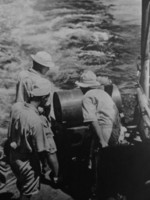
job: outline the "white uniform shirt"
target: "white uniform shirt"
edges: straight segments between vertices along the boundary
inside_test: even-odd
[[[31,68],[31,69],[21,71],[18,76],[18,81],[16,89],[16,102],[28,102],[30,97],[30,92],[32,91],[32,87],[34,83],[35,85],[37,80],[39,83],[40,79],[42,81],[44,78],[38,72]],[[53,107],[53,98],[54,88],[53,83],[50,82],[50,97],[48,101],[48,102],[51,106],[50,117],[54,118],[55,119]]]
[[[94,89],[90,90],[84,95],[82,104],[82,108],[84,121],[98,121],[100,125],[112,125],[115,121],[118,114],[118,110],[114,102],[110,96],[104,91],[100,89]]]

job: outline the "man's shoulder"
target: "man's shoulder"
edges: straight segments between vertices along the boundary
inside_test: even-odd
[[[12,111],[14,111],[21,110],[23,107],[23,102],[17,102],[13,104],[12,107]]]
[[[92,89],[88,91],[85,95],[86,96],[99,96],[99,95],[103,96],[107,96],[109,94],[102,89],[100,88],[94,88],[96,89]]]
[[[19,102],[15,103],[12,107],[12,111],[15,115],[15,113],[18,114],[18,115],[21,119],[22,117],[28,119],[29,123],[31,120],[31,122],[35,121],[34,122],[38,121],[38,118],[40,121],[40,118],[38,114],[38,112],[37,114],[34,110],[30,109],[27,105],[27,103],[23,102]]]
[[[24,108],[23,102],[16,102],[16,103],[12,105],[11,112],[11,114],[12,118],[16,119],[20,119],[22,115]]]
[[[18,78],[22,78],[20,79],[27,77],[29,73],[29,71],[27,70],[23,70],[18,73]]]
[[[34,72],[34,70],[33,70],[29,68],[30,69],[25,69],[19,72],[18,77],[19,80],[22,80],[27,78],[31,78],[37,76],[35,77],[40,77],[40,74]]]

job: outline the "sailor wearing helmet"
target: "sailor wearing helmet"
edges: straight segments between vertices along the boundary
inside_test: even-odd
[[[101,89],[99,81],[97,81],[97,77],[94,72],[90,71],[84,71],[82,75],[80,76],[80,80],[75,82],[78,87],[80,87],[84,95],[82,102],[82,107],[83,117],[85,122],[90,122],[91,125],[94,131],[95,135],[98,139],[99,143],[102,147],[105,147],[109,145],[114,145],[118,143],[120,133],[120,129],[121,125],[120,124],[119,113],[117,108],[114,102],[110,96],[102,89]]]
[[[50,73],[51,71],[55,71],[56,72],[58,68],[56,67],[55,67],[54,63],[50,54],[44,51],[40,51],[35,54],[36,55],[31,55],[32,60],[33,64],[29,69],[25,70],[23,70],[19,73],[18,78],[16,90],[16,102],[28,102],[30,97],[30,92],[32,89],[32,85],[37,83],[36,82],[40,80],[45,79],[46,72],[47,73],[50,69]],[[48,115],[49,119],[50,117],[55,118],[54,115],[53,107],[52,102],[54,101],[52,101],[54,89],[53,83],[51,81],[50,84],[51,82],[49,90],[51,94],[50,97],[50,98],[47,103],[47,108],[45,109],[47,112],[45,113]],[[51,107],[51,111],[48,112],[48,111],[50,108],[48,110],[48,102],[51,101]]]

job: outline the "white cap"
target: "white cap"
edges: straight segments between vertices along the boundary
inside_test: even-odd
[[[80,81],[76,81],[75,84],[80,87],[89,87],[100,86],[100,84],[97,80],[97,77],[95,73],[89,70],[90,71],[87,71],[83,72],[83,73],[80,78]]]

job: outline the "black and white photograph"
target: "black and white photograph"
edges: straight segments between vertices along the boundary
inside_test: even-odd
[[[150,0],[0,0],[0,200],[150,200],[150,52]]]

